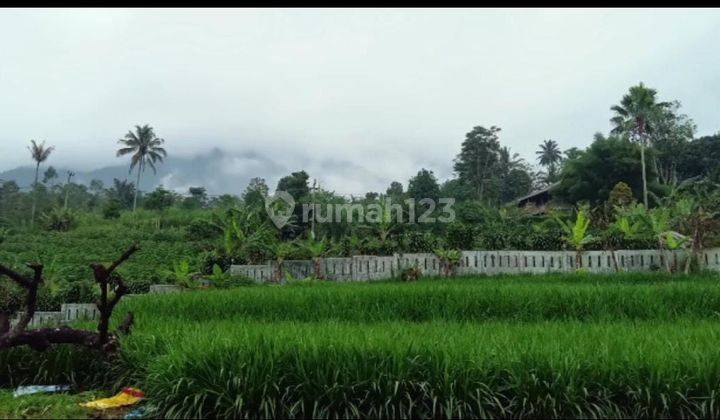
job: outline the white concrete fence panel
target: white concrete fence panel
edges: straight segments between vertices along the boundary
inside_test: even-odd
[[[672,266],[681,268],[690,254],[688,250],[667,251],[649,250],[586,251],[581,254],[580,267],[576,267],[576,253],[572,251],[522,251],[503,250],[499,251],[462,251],[461,258],[455,270],[458,275],[481,274],[489,275],[502,274],[535,274],[572,272],[579,268],[592,273],[614,273],[616,264],[620,271],[631,272],[663,270],[668,260]],[[397,278],[404,269],[417,266],[425,276],[437,276],[443,273],[441,260],[434,253],[405,253],[388,256],[355,256],[348,258],[322,258],[320,262],[321,271],[325,279],[339,281],[364,281]],[[264,265],[233,265],[230,270],[232,274],[242,275],[261,282],[273,279],[277,269],[276,262],[269,262]],[[296,279],[314,275],[313,261],[303,260],[301,261],[284,261],[283,271]],[[720,247],[704,250],[699,257],[701,269],[720,271]]]

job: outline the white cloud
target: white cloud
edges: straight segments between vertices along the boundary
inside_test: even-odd
[[[339,192],[361,194],[368,190],[380,190],[393,179],[404,182],[424,166],[447,178],[465,133],[475,125],[500,125],[503,129],[501,141],[531,161],[534,149],[541,140],[552,137],[564,147],[587,145],[595,131],[608,129],[609,109],[630,85],[642,80],[659,90],[663,99],[679,99],[704,135],[718,130],[720,56],[711,51],[720,34],[720,12],[712,10],[364,10],[1,10],[0,15],[0,171],[30,162],[24,146],[30,138],[45,139],[57,147],[50,163],[87,169],[121,162],[114,157],[115,141],[136,123],[151,123],[168,142],[168,152],[185,157],[220,147],[244,158],[225,162],[216,176],[246,176],[251,170],[272,179],[303,168]],[[323,162],[351,162],[350,169],[335,166],[329,174]],[[270,167],[251,156],[270,156],[276,165]],[[207,182],[226,185],[207,174]]]

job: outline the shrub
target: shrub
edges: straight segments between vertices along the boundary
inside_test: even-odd
[[[185,227],[185,236],[189,239],[195,240],[200,239],[211,239],[219,237],[223,232],[219,227],[207,220],[203,219],[195,219],[190,224]]]
[[[400,279],[407,282],[410,281],[415,281],[419,280],[422,276],[422,272],[419,267],[415,266],[406,268],[401,271]]]
[[[475,242],[475,229],[470,225],[456,222],[450,224],[447,229],[447,237],[446,242],[448,247],[451,248],[463,250],[470,250],[474,248]]]
[[[96,296],[96,288],[92,281],[84,280],[79,281],[65,281],[60,284],[56,300],[62,303],[89,303],[93,302]]]
[[[213,267],[216,265],[220,267],[224,271],[228,271],[232,263],[231,257],[216,250],[202,251],[198,257],[198,264],[201,274],[212,274]]]
[[[43,215],[43,223],[46,230],[66,232],[74,228],[77,224],[76,215],[70,209],[58,209],[54,209],[48,212]]]
[[[417,253],[418,252],[431,252],[439,246],[439,239],[437,235],[434,235],[428,232],[411,231],[404,234],[401,241],[402,245],[402,250],[405,252]]]
[[[108,219],[115,219],[119,218],[121,214],[122,206],[120,202],[115,199],[110,199],[105,202],[102,208],[102,212],[103,218]]]

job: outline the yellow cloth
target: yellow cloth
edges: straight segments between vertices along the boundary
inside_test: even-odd
[[[144,395],[139,389],[133,388],[124,388],[121,392],[112,397],[94,400],[86,403],[79,403],[83,407],[103,410],[104,409],[114,408],[133,405],[143,399]]]

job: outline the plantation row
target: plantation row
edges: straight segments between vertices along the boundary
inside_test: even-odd
[[[361,283],[297,282],[287,287],[259,286],[220,291],[207,291],[200,294],[174,294],[161,297],[140,296],[124,302],[127,308],[137,313],[151,313],[154,319],[165,318],[187,322],[202,322],[237,317],[267,322],[284,321],[312,322],[341,321],[361,323],[391,321],[426,322],[432,320],[482,322],[490,319],[525,321],[561,320],[597,320],[654,319],[671,320],[679,317],[698,319],[717,319],[720,313],[720,285],[717,274],[709,273],[703,276],[677,276],[643,273],[625,273],[620,275],[562,275],[475,277],[458,278],[448,281],[434,279],[413,284],[386,282],[371,284]]]
[[[137,322],[134,333],[123,341],[119,357],[106,365],[89,352],[60,346],[41,355],[22,347],[0,353],[0,384],[7,387],[25,383],[74,383],[81,388],[139,386],[147,393],[150,412],[165,417],[426,417],[611,416],[615,417],[720,416],[717,396],[720,389],[720,323],[720,287],[716,275],[684,276],[639,273],[618,275],[556,275],[513,277],[430,279],[412,283],[332,283],[299,280],[286,286],[262,285],[227,290],[201,291],[162,296],[144,295],[123,301],[117,313],[134,310]]]

